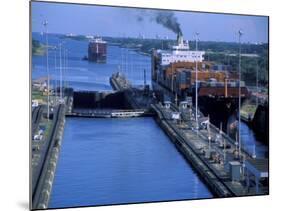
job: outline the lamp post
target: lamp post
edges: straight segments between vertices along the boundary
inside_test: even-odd
[[[198,51],[198,37],[199,33],[197,31],[196,33],[196,55],[195,66],[196,64],[195,69],[195,99],[196,97],[195,102],[196,112],[195,112],[196,128],[197,129],[199,128],[198,123],[198,59],[197,55]]]
[[[257,61],[255,62],[257,62],[256,67],[256,108],[258,105],[258,95],[259,91],[258,84],[259,72],[258,59],[257,57]]]
[[[63,101],[62,94],[62,53],[61,52],[62,48],[61,50],[62,45],[60,42],[59,46],[60,60],[60,103],[64,102]]]
[[[239,68],[238,66],[239,74],[239,93],[238,100],[239,98],[238,105],[239,103],[238,108],[238,143],[239,157],[240,159],[241,153],[241,133],[240,135],[241,129],[241,117],[240,113],[241,109],[241,38],[243,34],[242,30],[241,29],[238,31],[239,37]]]
[[[66,76],[68,75],[69,69],[69,65],[68,67],[69,63],[69,51],[67,48],[66,53]],[[66,79],[66,87],[69,88],[69,80]]]
[[[211,139],[210,126],[210,118],[208,115],[208,121],[207,128],[208,134],[208,138],[209,150],[211,150]]]
[[[48,50],[48,31],[47,27],[48,23],[47,20],[44,20],[43,23],[44,29],[45,27],[46,43],[46,62],[47,78],[47,118],[49,122],[50,112],[50,98],[49,94],[50,86],[49,69],[49,65]]]
[[[66,89],[68,85],[67,77],[68,65],[68,49],[65,48],[64,53],[64,89]]]
[[[63,76],[63,100],[65,96],[66,81],[65,78],[66,73],[65,75],[66,69],[66,49],[64,45],[63,52],[63,74],[62,72]]]
[[[55,89],[54,87],[55,95],[55,99],[54,101],[56,106],[57,104],[57,86],[58,88],[57,83],[57,74],[56,76],[57,72],[56,73],[57,69],[57,47],[55,47],[54,50],[54,63],[55,77],[55,83],[54,85]]]

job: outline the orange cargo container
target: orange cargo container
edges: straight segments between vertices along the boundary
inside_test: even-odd
[[[227,76],[225,72],[221,72],[205,71],[198,71],[198,80],[201,81],[207,81],[212,78],[216,79],[219,82],[224,82],[224,81]],[[192,83],[196,82],[195,81],[196,76],[196,72],[194,71],[192,71],[191,80]]]

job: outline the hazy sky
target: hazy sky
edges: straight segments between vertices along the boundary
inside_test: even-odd
[[[43,31],[42,23],[44,19],[48,20],[48,31],[51,33],[68,33],[90,35],[113,36],[137,36],[142,33],[145,37],[155,37],[157,33],[160,37],[167,36],[170,38],[176,38],[176,34],[161,25],[156,23],[155,16],[159,10],[155,10],[127,8],[109,7],[86,5],[36,2],[32,2],[32,32],[39,32]],[[193,40],[195,32],[199,32],[200,40],[225,41],[232,41],[236,42],[238,39],[238,30],[242,29],[244,33],[242,40],[245,42],[268,42],[268,18],[259,16],[245,16],[207,13],[187,12],[174,12],[174,16],[179,23],[185,39]]]

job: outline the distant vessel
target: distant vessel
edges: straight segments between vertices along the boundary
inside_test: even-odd
[[[107,52],[107,42],[101,39],[103,38],[99,37],[95,37],[95,38],[90,40],[88,47],[88,60],[91,61],[99,63],[104,63],[106,62]]]
[[[90,40],[94,39],[94,36],[90,35],[86,35],[85,37]]]
[[[188,41],[183,40],[182,34],[179,34],[177,38],[177,45],[172,46],[172,50],[154,50],[152,54],[152,84],[157,96],[163,100],[168,97],[177,103],[176,100],[184,100],[188,97],[192,98],[193,103],[195,102],[196,88],[195,90],[196,66],[196,62],[197,60],[198,80],[198,106],[202,113],[207,116],[208,115],[213,123],[218,126],[222,123],[224,131],[228,131],[229,117],[237,114],[239,94],[239,82],[237,72],[233,72],[231,66],[227,65],[217,65],[211,62],[204,61],[204,51],[195,51],[189,50],[189,46]],[[249,94],[248,90],[244,82],[240,81],[241,93],[241,100],[243,101]]]
[[[69,33],[64,36],[72,38],[70,37],[76,37],[76,34],[70,33]]]

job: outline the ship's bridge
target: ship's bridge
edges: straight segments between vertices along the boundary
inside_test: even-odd
[[[194,62],[196,61],[201,62],[205,59],[204,58],[205,51],[193,51],[189,50],[189,44],[187,40],[185,41],[184,41],[182,36],[178,36],[178,40],[177,38],[178,44],[171,47],[173,48],[169,51],[158,50],[157,52],[159,56],[160,60],[160,64],[163,66],[169,65],[169,64],[177,62]]]
[[[95,37],[89,41],[91,42],[89,43],[101,43],[105,44],[108,42],[104,41],[101,37],[96,37],[98,36]]]
[[[188,51],[189,49],[189,45],[188,40],[184,41],[182,36],[178,36],[177,40],[178,44],[179,45],[176,45],[172,46],[172,50],[173,52],[182,51]]]
[[[172,63],[179,62],[194,62],[196,61],[201,62],[204,60],[204,56],[205,52],[203,51],[195,51],[185,50],[187,51],[179,50],[173,51],[175,50],[171,51],[158,51],[158,53],[160,60],[160,64],[163,66],[168,65]]]

